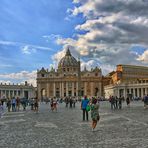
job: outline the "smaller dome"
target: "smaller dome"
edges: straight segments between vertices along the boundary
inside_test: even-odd
[[[77,61],[71,54],[70,50],[68,49],[65,55],[60,61],[58,65],[59,68],[64,67],[77,67],[78,66],[78,62]]]

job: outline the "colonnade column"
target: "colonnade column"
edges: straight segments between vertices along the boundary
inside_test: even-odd
[[[16,90],[16,95],[18,98],[18,90]],[[9,92],[8,95],[9,97]]]
[[[126,98],[127,97],[126,88],[124,88],[124,98]]]
[[[87,95],[87,82],[84,82],[84,95]]]

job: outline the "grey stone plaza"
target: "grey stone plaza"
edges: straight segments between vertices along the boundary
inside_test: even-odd
[[[82,121],[82,113],[80,109],[80,103],[77,103],[76,108],[66,108],[64,103],[58,105],[58,112],[51,112],[50,109],[49,104],[40,104],[40,108],[39,113],[37,113],[30,111],[30,107],[25,111],[5,113],[0,120],[0,148],[148,148],[148,110],[144,109],[143,102],[139,101],[131,102],[131,106],[127,107],[123,102],[123,110],[111,110],[109,102],[100,102],[100,116],[101,116],[99,124],[97,126],[96,131],[92,132],[91,129],[91,119],[89,115],[89,122]]]

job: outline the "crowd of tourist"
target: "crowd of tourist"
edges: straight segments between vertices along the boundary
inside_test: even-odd
[[[81,105],[80,105],[82,112],[82,120],[85,121],[89,121],[89,111],[90,111],[92,122],[92,131],[94,131],[100,118],[99,111],[99,103],[102,99],[94,97],[89,98],[86,96],[82,97],[84,98],[69,97],[61,98],[60,99],[55,97],[53,98],[49,98],[45,100],[41,100],[46,102],[46,104],[49,104],[50,108],[50,109],[53,113],[54,111],[57,112],[59,103],[65,103],[65,107],[68,108],[75,108],[77,102],[81,102]],[[36,98],[30,98],[30,99],[15,97],[10,98],[12,99],[8,98],[4,100],[2,99],[0,99],[0,118],[4,109],[4,104],[6,105],[8,112],[16,112],[21,110],[25,111],[27,106],[30,106],[30,110],[35,111],[37,114],[39,110],[39,100]],[[109,96],[111,97],[107,100],[110,102],[111,106],[111,110],[122,109],[122,104],[125,100],[126,102],[128,107],[130,107],[131,98],[127,96],[127,98],[114,96]],[[143,100],[144,104],[144,108],[148,108],[148,95],[145,95],[142,100]]]

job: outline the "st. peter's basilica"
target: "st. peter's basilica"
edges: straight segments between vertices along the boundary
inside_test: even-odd
[[[76,60],[76,59],[71,53],[69,49],[68,49],[65,54],[65,55],[60,61],[58,64],[58,68],[56,69],[52,68],[51,70],[43,68],[42,69],[37,71],[37,84],[38,92],[37,90],[38,96],[39,98],[46,97],[50,98],[51,97],[63,97],[61,98],[68,96],[85,96],[83,95],[92,96],[103,96],[104,92],[103,93],[102,73],[100,68],[96,67],[91,69],[92,70],[87,70],[86,66],[82,72],[81,68],[81,64],[80,60]]]

